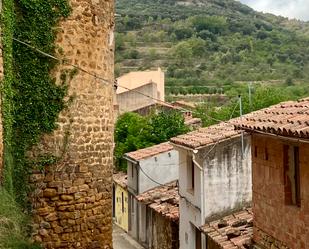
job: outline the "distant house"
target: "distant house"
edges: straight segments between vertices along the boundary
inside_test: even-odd
[[[113,175],[113,216],[115,220],[115,223],[127,232],[128,232],[128,201],[127,180],[127,175],[124,173],[120,172],[118,173]]]
[[[252,148],[253,180],[253,201],[254,223],[254,242],[263,248],[281,248],[302,249],[309,248],[309,134],[309,98],[298,101],[293,101],[282,103],[248,115],[242,120],[238,120],[235,128],[242,129],[251,134]]]
[[[126,112],[132,112],[147,108],[154,105],[158,103],[157,99],[163,101],[165,100],[165,89],[164,72],[160,68],[156,71],[145,71],[131,72],[119,77],[116,82],[118,86],[116,92],[116,101],[115,105],[119,110],[119,114]]]
[[[127,161],[129,205],[129,218],[128,220],[129,224],[128,229],[130,235],[141,243],[145,243],[148,241],[146,229],[147,219],[148,216],[146,206],[138,202],[135,197],[140,194],[153,188],[178,179],[178,163],[179,159],[178,152],[168,143],[163,143],[158,145],[128,153],[124,157]]]
[[[176,101],[172,103],[173,106],[182,108],[192,110],[196,108],[197,107],[193,104],[192,103],[180,100]]]
[[[243,140],[240,131],[235,131],[234,126],[230,123],[221,123],[219,124],[197,130],[171,139],[171,142],[179,153],[179,188],[180,202],[179,206],[180,212],[180,249],[197,248],[205,248],[206,242],[205,235],[202,234],[200,227],[205,224],[237,211],[251,204],[252,197],[251,164],[251,155],[250,136],[245,134]]]
[[[177,181],[173,181],[173,182],[154,188],[145,192],[141,194],[136,197],[139,203],[146,206],[147,221],[146,228],[147,236],[146,247],[153,249],[179,249],[179,198]]]

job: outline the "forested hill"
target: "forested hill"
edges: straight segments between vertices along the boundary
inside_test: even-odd
[[[208,86],[214,85],[218,87],[228,88],[236,81],[280,80],[288,83],[309,81],[309,39],[308,30],[309,24],[268,14],[259,13],[237,1],[229,0],[186,0],[182,1],[170,0],[116,0],[116,12],[118,16],[116,20],[116,75],[133,70],[143,70],[162,66],[166,72],[168,86],[192,86],[191,90],[198,91],[202,89],[209,91]]]

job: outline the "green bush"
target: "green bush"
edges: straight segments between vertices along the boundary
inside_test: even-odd
[[[11,195],[6,191],[0,187],[0,249],[37,249],[42,248],[39,246],[32,243],[29,238],[30,229],[29,224],[29,217],[27,217]]]

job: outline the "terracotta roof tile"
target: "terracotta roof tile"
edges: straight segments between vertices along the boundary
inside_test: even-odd
[[[222,140],[222,141],[226,139],[234,137],[239,136],[241,132],[234,129],[233,123],[230,121],[228,122],[224,122],[204,128],[201,128],[195,131],[182,135],[172,138],[170,141],[175,144],[184,146],[195,149],[201,147],[207,146]]]
[[[241,211],[225,217],[220,220],[212,222],[201,227],[202,232],[204,233],[220,247],[218,248],[233,248],[237,249],[241,248],[243,249],[248,248],[252,244],[253,232],[253,216],[252,209],[248,207],[248,209]]]
[[[178,190],[177,181],[173,181],[173,182],[154,188],[141,194],[136,197],[137,200],[147,205],[152,209],[168,219],[178,223],[179,217],[179,197]]]
[[[173,150],[173,146],[167,142],[166,142],[164,143],[163,143],[146,148],[142,149],[132,152],[126,153],[125,156],[136,161],[138,161],[151,157],[155,156],[159,154]]]
[[[200,124],[202,123],[202,120],[199,118],[189,118],[188,120],[188,117],[185,121],[186,126],[187,125]]]
[[[113,174],[113,181],[121,186],[121,187],[126,188],[127,188],[127,174],[123,172],[119,172],[115,174]]]
[[[290,101],[281,103],[246,115],[243,119],[234,120],[234,122],[236,129],[243,129],[249,131],[255,131],[272,134],[291,137],[309,139],[309,98],[296,101]]]

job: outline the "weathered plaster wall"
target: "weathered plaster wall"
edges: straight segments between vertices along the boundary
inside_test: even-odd
[[[179,153],[175,150],[170,150],[172,151],[162,153],[155,156],[144,159],[139,162],[139,165],[128,162],[128,191],[133,195],[137,195],[146,191],[152,188],[159,186],[156,182],[163,184],[173,181],[178,179],[178,171]],[[129,209],[130,212],[129,217],[130,221],[129,234],[137,240],[139,240],[142,242],[146,242],[146,210],[144,206],[140,204],[135,199],[132,201],[135,208],[133,208],[134,212],[132,213],[131,203],[129,203],[130,208]]]
[[[296,249],[309,248],[309,178],[309,143],[293,142],[272,137],[255,134],[252,137],[252,154],[253,170],[253,201],[254,223],[254,240],[266,248],[287,248]],[[301,203],[300,207],[293,205],[289,205],[285,203],[285,194],[284,165],[284,152],[283,145],[295,146],[299,146],[300,178]]]
[[[216,219],[228,214],[235,210],[239,210],[246,206],[251,205],[252,197],[252,177],[251,154],[251,146],[250,137],[246,136],[244,140],[244,154],[242,158],[241,138],[237,138],[218,144],[208,155],[203,162],[204,170],[204,216],[206,221]],[[208,150],[206,150],[199,153],[200,157],[204,157]]]
[[[178,179],[178,172],[179,168],[178,166],[179,158],[179,154],[177,150],[172,150],[143,160],[139,163],[143,171],[139,170],[138,177],[139,187],[138,185],[139,194],[144,192],[150,189],[158,186],[159,185],[153,181],[156,181],[161,184],[164,184]],[[153,180],[149,179],[149,175]]]
[[[144,85],[150,82],[152,82],[156,83],[157,87],[158,94],[158,98],[163,101],[165,100],[165,76],[163,71],[159,68],[155,71],[141,71],[131,72],[121,76],[117,79],[118,84],[126,87],[130,89],[135,89]],[[117,94],[119,94],[128,91],[127,89],[120,87],[117,90]]]
[[[156,99],[158,98],[157,85],[156,83],[151,83],[144,85],[135,89],[133,90],[135,91],[127,91],[116,95],[117,101],[117,103],[119,107],[119,114],[122,114],[126,112],[131,112],[145,107],[156,103],[156,101],[155,100],[145,96],[143,96],[146,95]],[[139,92],[143,93],[144,95],[141,94],[137,92]]]
[[[127,170],[128,178],[127,176],[128,182],[127,187],[128,185],[128,191],[135,195],[139,194],[138,193],[138,165],[133,163],[129,161],[127,163]]]
[[[108,83],[102,81],[80,71],[69,84],[69,96],[73,97],[69,107],[62,112],[58,121],[59,127],[53,134],[45,136],[36,151],[47,154],[51,153],[59,157],[60,161],[54,165],[48,166],[43,173],[37,172],[33,174],[31,178],[34,188],[32,195],[34,226],[34,239],[40,242],[47,248],[112,248],[112,183],[113,149],[113,85],[114,43],[113,38],[114,16],[114,0],[69,0],[72,7],[72,13],[70,17],[61,23],[58,29],[57,45],[62,48],[63,56],[70,62],[106,79]],[[62,65],[54,72],[58,79],[63,69],[73,69]]]
[[[128,233],[128,193],[126,189],[117,184],[115,184],[115,223]]]
[[[200,174],[201,172],[195,164],[195,171],[194,169],[195,177],[195,187],[193,191],[191,190],[188,191],[187,161],[187,157],[192,155],[191,151],[185,149],[177,148],[179,152],[179,191],[181,196],[179,206],[180,214],[179,229],[180,249],[195,248],[195,233],[194,226],[199,228],[202,224],[201,213],[201,191]]]
[[[201,221],[201,215],[200,208],[198,207],[194,207],[187,199],[183,198],[180,199],[179,208],[180,212],[179,231],[180,249],[196,248],[195,247],[195,232],[194,227],[198,228],[203,225]],[[183,193],[182,191],[181,194]]]
[[[176,148],[179,152],[179,182],[181,198],[180,203],[180,249],[193,248],[195,245],[195,227],[199,227],[209,221],[216,219],[240,209],[251,204],[252,194],[251,157],[250,136],[246,136],[244,146],[244,155],[242,159],[241,138],[230,139],[224,142],[218,143],[215,147],[212,145],[200,150],[196,153],[182,148]],[[187,188],[189,179],[187,168],[187,157],[195,154],[195,159],[203,168],[203,184],[201,181],[201,170],[194,164],[195,186],[193,190]],[[204,235],[201,239],[204,240]]]

